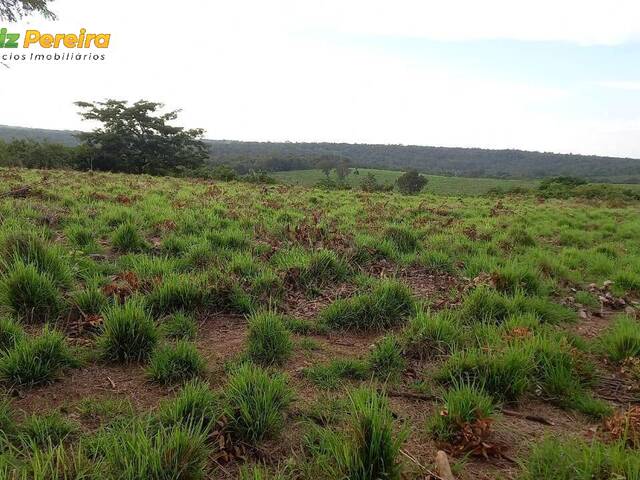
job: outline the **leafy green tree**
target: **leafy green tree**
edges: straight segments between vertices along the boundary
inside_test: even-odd
[[[172,126],[167,123],[177,118],[178,110],[162,114],[155,113],[164,106],[160,103],[141,100],[129,106],[127,101],[109,99],[104,102],[75,102],[81,108],[80,115],[86,120],[99,121],[103,125],[90,132],[81,133],[76,136],[87,146],[87,154],[81,160],[79,168],[136,173],[165,174],[178,170],[195,169],[202,166],[208,155],[207,147],[201,140],[204,129],[188,129]]]
[[[410,170],[399,177],[396,181],[399,191],[404,194],[417,194],[425,187],[428,182],[427,178],[421,175],[415,170]]]
[[[10,22],[13,22],[33,13],[39,13],[49,19],[54,19],[56,18],[55,14],[48,9],[48,0],[0,0],[0,20],[6,20]]]

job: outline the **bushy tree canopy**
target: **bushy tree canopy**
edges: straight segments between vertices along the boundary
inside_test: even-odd
[[[92,131],[78,134],[78,138],[86,144],[88,153],[81,167],[91,169],[137,173],[163,174],[179,169],[192,169],[200,167],[208,156],[206,145],[200,140],[204,131],[200,129],[186,129],[166,124],[177,118],[178,110],[162,114],[155,113],[164,106],[159,103],[141,100],[129,106],[127,101],[115,100],[108,100],[104,102],[75,102],[81,109],[80,115],[85,119],[98,121],[103,125]]]
[[[417,171],[413,170],[405,173],[397,179],[396,183],[400,192],[404,194],[417,194],[425,187],[428,182],[427,178],[421,175]]]
[[[48,9],[47,4],[50,2],[47,0],[0,0],[0,20],[16,21],[23,17],[32,13],[40,13],[46,18],[55,19],[55,14]]]

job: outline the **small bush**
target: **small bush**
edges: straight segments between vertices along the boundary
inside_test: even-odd
[[[439,410],[430,421],[428,427],[430,431],[436,439],[443,441],[451,441],[465,424],[471,424],[478,420],[487,419],[491,417],[494,410],[493,399],[473,384],[464,382],[455,385],[443,395],[443,408]]]
[[[252,315],[249,320],[249,331],[247,339],[247,352],[250,358],[254,361],[265,366],[272,365],[282,365],[290,355],[292,350],[292,343],[289,332],[285,326],[285,322],[278,314],[270,312],[263,312]]]
[[[120,225],[115,231],[112,236],[111,241],[113,247],[120,252],[124,253],[142,251],[147,247],[145,240],[140,234],[136,225],[130,222],[127,222]]]
[[[402,347],[396,336],[386,336],[376,344],[374,348],[369,355],[368,364],[370,371],[377,377],[383,380],[396,380],[401,374],[404,369],[406,364],[402,354]]]
[[[628,316],[623,315],[617,317],[612,326],[603,333],[600,338],[598,344],[598,348],[613,361],[618,362],[630,357],[640,357],[640,323]]]
[[[194,340],[197,333],[197,325],[193,317],[182,312],[177,312],[164,319],[160,325],[159,329],[161,334],[167,338],[189,340]]]
[[[225,391],[225,413],[232,432],[240,439],[251,444],[256,444],[266,438],[274,436],[281,430],[284,421],[283,412],[292,399],[292,393],[286,383],[285,377],[279,373],[271,375],[260,368],[250,364],[241,364],[230,376]]]
[[[60,292],[56,286],[54,281],[48,274],[39,272],[35,266],[17,261],[13,264],[11,271],[0,281],[0,301],[11,308],[16,314],[26,321],[35,321],[44,322],[57,317],[63,308],[64,302]]]
[[[33,338],[26,338],[20,341],[0,359],[0,380],[6,383],[17,386],[30,386],[50,381],[56,378],[63,369],[77,364],[68,347],[63,334],[45,327],[39,337]]]
[[[56,445],[61,443],[78,430],[78,425],[64,418],[58,411],[43,415],[36,414],[27,418],[20,428],[19,438],[24,445],[36,445],[40,447],[45,447],[51,444]]]
[[[185,381],[201,375],[205,372],[206,363],[194,345],[186,341],[180,341],[174,345],[166,345],[159,348],[152,354],[147,372],[150,379],[162,384],[171,384]]]
[[[22,327],[12,319],[4,317],[6,318],[0,318],[0,355],[4,352],[13,348],[18,343],[25,338],[25,333]]]
[[[144,304],[139,299],[130,298],[122,305],[115,305],[108,308],[104,313],[104,324],[98,342],[104,358],[110,361],[117,361],[124,362],[145,360],[151,353],[158,342],[158,333],[153,321],[145,309]]]
[[[414,310],[414,301],[411,291],[406,285],[394,280],[383,280],[370,293],[358,295],[349,299],[341,299],[328,306],[320,315],[321,321],[332,327],[348,329],[368,329],[381,330],[402,323]]]

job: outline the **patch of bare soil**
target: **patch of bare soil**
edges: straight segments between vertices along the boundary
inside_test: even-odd
[[[160,399],[168,395],[169,389],[158,386],[148,381],[144,373],[144,367],[136,364],[122,365],[90,364],[81,368],[69,370],[62,378],[53,383],[23,391],[19,390],[12,392],[17,396],[13,401],[14,407],[28,414],[52,411],[57,409],[66,410],[84,400],[88,398],[102,399],[107,398],[128,398],[137,411],[145,411],[154,408],[158,403]]]
[[[320,311],[338,299],[347,298],[355,294],[358,288],[354,285],[349,283],[340,283],[335,285],[325,288],[315,296],[311,296],[306,292],[300,289],[290,289],[286,292],[284,302],[284,312],[294,317],[304,319],[310,319],[316,317]]]

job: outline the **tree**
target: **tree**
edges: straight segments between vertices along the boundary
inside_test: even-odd
[[[129,106],[127,101],[114,100],[110,99],[104,102],[75,102],[82,110],[78,113],[86,120],[95,120],[103,124],[91,132],[80,133],[76,136],[87,146],[87,153],[81,160],[79,168],[138,173],[165,174],[180,169],[194,169],[200,167],[208,156],[207,146],[200,140],[204,132],[203,128],[186,130],[182,127],[171,126],[166,123],[177,118],[178,111],[153,115],[164,106],[160,103],[141,100]]]
[[[49,10],[47,6],[48,0],[0,0],[0,20],[6,20],[10,22],[13,22],[33,13],[39,13],[48,19],[55,19],[56,17],[54,13]]]
[[[396,181],[399,191],[404,194],[417,194],[425,187],[428,182],[427,178],[421,175],[415,170],[410,170],[399,177]]]

